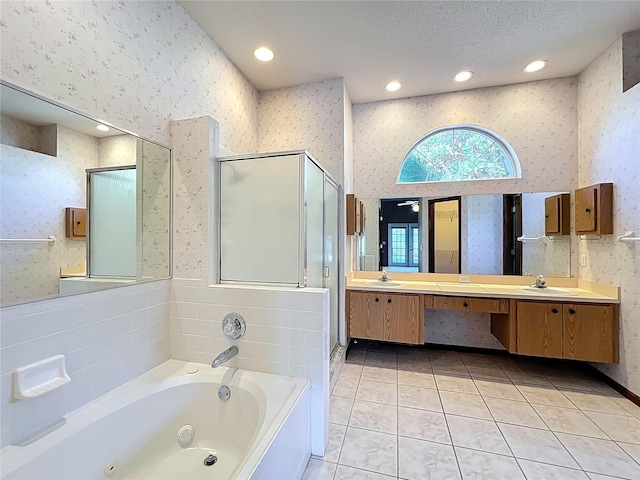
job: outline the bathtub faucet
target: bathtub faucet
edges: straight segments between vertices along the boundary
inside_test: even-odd
[[[224,363],[228,361],[239,353],[238,347],[232,346],[225,350],[216,357],[213,361],[211,366],[214,368],[217,368]]]

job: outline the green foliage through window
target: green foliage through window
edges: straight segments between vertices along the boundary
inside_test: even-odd
[[[514,152],[505,142],[488,132],[476,127],[462,126],[441,128],[426,136],[415,145],[407,154],[401,167],[397,183],[473,180],[482,179],[516,178],[520,176],[519,164]]]

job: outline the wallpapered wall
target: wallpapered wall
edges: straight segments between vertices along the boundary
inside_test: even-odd
[[[84,264],[86,247],[84,240],[72,240],[65,237],[64,207],[85,207],[86,178],[84,169],[98,166],[98,139],[61,126],[48,126],[48,133],[57,138],[58,151],[56,157],[1,144],[1,189],[2,221],[0,227],[1,238],[46,238],[52,234],[58,240],[54,243],[7,243],[2,245],[1,254],[2,273],[1,300],[7,302],[42,297],[58,293],[59,268]]]
[[[170,119],[189,118],[208,114],[220,121],[222,143],[236,153],[253,152],[257,147],[257,92],[220,49],[176,2],[157,1],[133,2],[54,2],[36,1],[22,2],[2,1],[1,48],[2,63],[0,70],[3,79],[162,143],[168,144]]]
[[[574,189],[577,183],[577,80],[572,77],[444,94],[354,105],[354,192],[363,198],[445,196],[460,194],[475,194],[556,190],[567,191]],[[518,155],[522,168],[522,179],[493,181],[447,182],[422,185],[396,185],[397,174],[404,157],[413,144],[435,128],[454,124],[474,124],[483,126],[496,132],[508,141]]]
[[[344,182],[345,127],[344,104],[344,79],[335,79],[288,88],[272,90],[261,93],[258,107],[259,125],[259,151],[264,152],[307,149],[330,173],[339,184]]]
[[[615,242],[615,237],[629,230],[635,230],[636,234],[640,234],[640,119],[640,85],[635,86],[622,94],[622,63],[621,42],[620,38],[604,52],[581,73],[579,80],[579,187],[602,182],[614,182],[614,234],[602,236],[600,240],[580,240],[580,254],[587,254],[587,266],[580,268],[580,278],[621,285],[620,327],[621,331],[620,360],[619,365],[602,365],[598,367],[635,393],[640,395],[640,324],[638,313],[640,306],[640,243],[628,244]]]

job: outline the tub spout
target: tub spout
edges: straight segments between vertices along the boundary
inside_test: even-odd
[[[228,361],[239,353],[238,347],[234,346],[230,347],[217,356],[213,361],[211,366],[214,368],[217,368],[224,363]]]

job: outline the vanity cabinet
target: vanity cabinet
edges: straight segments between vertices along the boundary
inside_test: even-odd
[[[499,313],[509,313],[509,299],[503,299],[484,298],[472,297],[445,296],[434,296],[434,308],[444,310],[452,310],[470,312]]]
[[[564,193],[545,198],[545,235],[570,235],[570,220],[569,213],[570,207],[569,194]]]
[[[563,346],[562,336],[563,332],[563,309],[562,304],[552,303],[524,302],[517,302],[516,316],[517,350],[518,354],[557,358],[562,358]]]
[[[618,306],[614,304],[595,304],[517,301],[515,324],[517,341],[516,350],[517,354],[556,358],[560,358],[608,363],[618,362]]]
[[[352,338],[379,340],[402,343],[419,344],[424,344],[424,300],[422,295],[414,294],[403,294],[349,291],[349,333]]]
[[[603,183],[582,188],[575,190],[575,228],[576,234],[592,234],[597,235],[613,233],[613,210],[612,206],[613,188],[613,183]]]

